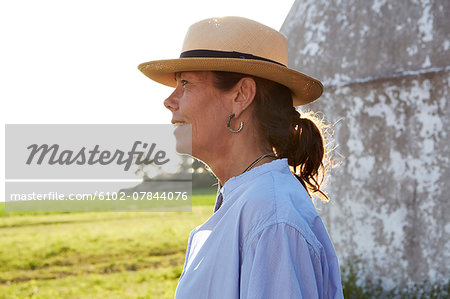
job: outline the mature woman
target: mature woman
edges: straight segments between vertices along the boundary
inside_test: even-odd
[[[156,61],[141,64],[139,68],[145,75],[158,82],[176,88],[163,103],[172,113],[178,150],[187,150],[192,130],[192,155],[207,164],[218,179],[220,188],[214,213],[206,222],[192,231],[189,240],[184,268],[176,292],[176,298],[342,298],[338,261],[327,232],[315,209],[310,196],[316,193],[321,194],[319,174],[323,170],[324,144],[320,131],[312,121],[301,117],[294,107],[312,102],[322,94],[321,82],[287,67],[287,40],[279,32],[251,20],[235,17],[207,19],[191,26],[185,38],[183,50],[179,59]]]

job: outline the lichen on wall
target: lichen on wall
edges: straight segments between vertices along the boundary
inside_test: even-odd
[[[290,66],[322,80],[325,84],[324,94],[318,101],[304,108],[322,112],[329,121],[335,123],[335,139],[338,146],[336,150],[343,156],[341,165],[333,170],[327,189],[332,201],[319,207],[335,245],[340,261],[344,264],[355,257],[361,258],[366,279],[381,280],[386,288],[425,281],[438,282],[447,280],[450,276],[450,223],[449,219],[450,179],[450,107],[448,103],[450,80],[450,56],[448,52],[450,31],[450,1],[420,1],[400,2],[376,1],[295,1],[282,29],[290,41]]]
[[[446,102],[449,92],[449,72],[431,74],[370,82],[341,87],[329,88],[320,101],[308,108],[322,111],[331,120],[341,119],[335,126],[337,150],[344,157],[341,165],[332,174],[327,191],[335,203],[325,207],[328,228],[341,258],[361,256],[367,267],[367,274],[376,279],[381,278],[388,287],[398,283],[419,282],[426,280],[436,281],[445,279],[449,275],[448,262],[450,256],[449,239],[450,231],[448,202],[450,191],[449,171],[450,159],[450,139],[448,134],[450,105]]]

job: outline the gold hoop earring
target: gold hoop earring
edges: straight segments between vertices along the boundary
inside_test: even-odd
[[[236,115],[234,113],[232,114],[228,117],[227,124],[227,128],[228,128],[230,132],[234,133],[238,133],[243,129],[243,125],[244,125],[242,121],[241,120],[239,129],[235,130],[232,129],[230,123],[231,123],[231,119]]]

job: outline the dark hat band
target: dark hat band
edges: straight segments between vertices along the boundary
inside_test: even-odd
[[[228,51],[208,50],[201,49],[197,50],[191,50],[180,53],[180,58],[233,58],[242,59],[257,60],[269,62],[274,63],[281,66],[285,67],[287,66],[278,62],[262,57],[256,56],[251,54],[233,51]]]

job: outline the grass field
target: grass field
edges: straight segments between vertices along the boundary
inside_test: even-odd
[[[182,270],[189,231],[204,222],[211,214],[215,196],[215,188],[193,193],[193,212],[177,213],[173,212],[159,213],[138,212],[134,213],[107,212],[99,213],[4,213],[4,204],[0,202],[0,298],[173,298],[177,282]]]

